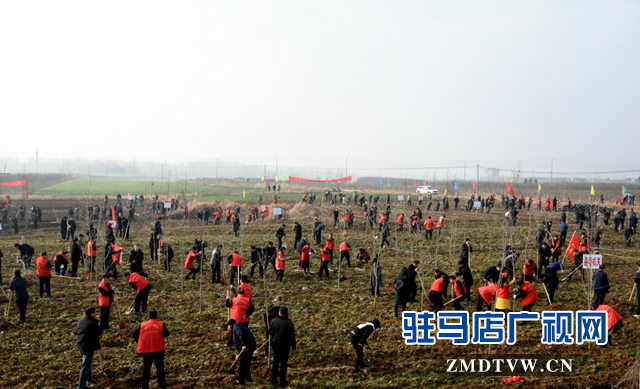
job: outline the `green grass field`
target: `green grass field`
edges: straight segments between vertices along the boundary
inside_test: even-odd
[[[125,196],[127,193],[148,195],[157,193],[160,194],[170,192],[185,192],[184,184],[173,182],[158,182],[148,181],[138,180],[112,179],[98,178],[77,178],[34,191],[34,195],[49,196],[56,196],[65,195],[69,196],[92,195],[104,195],[115,196],[116,192]],[[259,189],[250,187],[201,185],[187,184],[186,193],[190,193],[207,194],[211,195],[216,194],[238,194],[241,200],[243,188],[248,193],[261,191]],[[215,200],[219,200],[218,195]]]

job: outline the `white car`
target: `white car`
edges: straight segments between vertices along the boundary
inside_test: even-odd
[[[416,193],[422,193],[436,195],[439,193],[438,190],[430,186],[420,186],[416,189]]]

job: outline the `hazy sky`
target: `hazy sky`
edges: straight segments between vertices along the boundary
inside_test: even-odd
[[[76,157],[153,159],[174,162],[218,158],[248,163],[281,157],[292,166],[302,165],[307,157],[329,167],[349,156],[382,168],[389,162],[423,165],[464,160],[509,160],[555,158],[630,162],[620,168],[640,168],[640,157],[636,156],[640,139],[640,4],[636,1],[219,1],[20,1],[0,1],[0,155],[9,158],[32,156],[38,147],[41,158]]]

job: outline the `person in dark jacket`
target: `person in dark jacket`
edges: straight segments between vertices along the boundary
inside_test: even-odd
[[[0,250],[0,285],[1,285],[3,280],[2,277],[2,259],[4,254],[3,253],[1,249]]]
[[[379,298],[381,296],[380,292],[380,288],[383,283],[383,279],[382,266],[379,260],[379,258],[377,254],[372,261],[372,266],[371,270],[370,279],[371,296],[375,298]]]
[[[463,261],[468,264],[470,259],[470,255],[473,251],[470,241],[471,240],[467,238],[466,240],[465,238],[465,243],[462,244],[460,255],[460,260]]]
[[[31,267],[31,259],[35,252],[34,248],[31,246],[25,243],[21,244],[19,243],[15,243],[14,246],[16,249],[17,247],[20,252],[20,258],[23,262],[26,268],[27,267]]]
[[[634,279],[634,282],[636,285],[637,302],[636,311],[634,317],[636,318],[640,318],[640,262],[636,264],[637,268],[637,272]]]
[[[288,308],[283,306],[279,311],[279,316],[271,322],[269,330],[270,339],[273,350],[273,362],[271,376],[271,383],[276,386],[278,375],[280,378],[280,387],[286,387],[288,383],[286,379],[287,367],[290,350],[296,350],[296,342],[294,325],[288,317]]]
[[[395,294],[394,298],[395,312],[395,317],[398,318],[398,307],[402,305],[402,310],[405,311],[406,309],[406,305],[410,298],[410,292],[409,285],[410,281],[407,267],[403,267],[400,274],[395,278],[394,282]]]
[[[92,374],[91,374],[94,351],[101,349],[99,338],[102,335],[103,331],[100,327],[96,318],[97,313],[95,307],[90,307],[86,309],[86,316],[81,319],[77,322],[77,348],[82,357],[82,364],[80,372],[79,384],[79,388],[89,388],[88,383],[91,383],[92,379]]]
[[[11,218],[11,221],[14,228],[14,234],[17,235],[19,231],[18,228],[19,228],[18,224],[18,220],[15,216]]]
[[[544,285],[549,296],[550,303],[553,303],[554,298],[554,294],[558,287],[559,281],[556,275],[551,273],[544,273],[539,276],[539,278]]]
[[[294,222],[293,230],[294,234],[294,242],[293,249],[298,249],[298,245],[301,240],[302,236],[302,229],[301,225],[297,222]],[[299,252],[300,253],[301,249]]]
[[[236,322],[234,319],[230,319],[228,323],[230,334],[230,339],[235,346],[238,352],[238,377],[235,381],[237,384],[244,385],[246,381],[252,382],[253,381],[251,373],[251,361],[256,345],[255,337],[249,329],[249,328]]]
[[[568,280],[571,281],[573,276],[577,271],[577,269],[580,269],[581,276],[582,282],[585,282],[585,280],[583,262],[583,252],[581,252],[576,249],[573,250],[574,260],[573,262],[574,266],[574,271],[568,276]]]
[[[419,265],[419,260],[415,260],[407,267],[409,279],[408,291],[409,289],[409,302],[415,302],[418,289],[416,280],[417,274],[417,269]]]
[[[599,305],[603,304],[606,294],[611,289],[606,272],[604,272],[605,265],[600,265],[598,271],[593,274],[593,284],[592,288],[594,292],[594,301]]]
[[[498,280],[502,271],[502,265],[503,264],[499,263],[497,265],[493,266],[491,266],[485,270],[484,275],[484,279],[488,281],[490,281],[496,284]]]
[[[473,284],[473,277],[470,269],[464,261],[460,260],[458,264],[459,266],[459,271],[454,274],[457,276],[462,276],[463,278],[462,282],[467,292],[464,299],[466,303],[471,303],[470,294],[471,287]]]
[[[130,272],[142,272],[143,268],[144,252],[140,248],[138,244],[135,244],[133,249],[130,254],[129,262],[130,266]]]
[[[76,226],[77,228],[76,223],[73,217],[70,217],[68,221],[67,222],[67,231],[66,240],[68,241],[71,239],[73,241],[75,234]]]
[[[380,329],[381,325],[378,319],[375,319],[370,322],[358,325],[350,333],[350,341],[357,355],[354,372],[361,372],[360,367],[369,367],[364,362],[363,346],[369,347],[367,340],[371,334]]]
[[[536,274],[540,274],[544,272],[544,268],[549,265],[550,259],[552,255],[552,254],[551,250],[546,242],[543,242],[540,247],[538,251],[539,258],[537,271]]]
[[[63,240],[67,240],[67,217],[65,216],[63,216],[61,221],[60,224],[60,231],[62,239]]]
[[[631,246],[631,237],[633,236],[634,232],[634,227],[629,227],[624,231],[625,242],[628,248],[629,247]]]
[[[78,243],[78,238],[74,238],[73,243],[70,250],[71,258],[71,277],[77,277],[78,264],[81,262],[83,263],[83,254],[81,249]]]
[[[21,324],[26,323],[26,312],[28,303],[28,299],[29,295],[27,289],[28,284],[26,278],[21,277],[21,270],[14,270],[14,278],[10,282],[9,289],[13,291],[14,299],[19,311]]]
[[[174,252],[171,246],[168,242],[163,241],[161,242],[160,243],[160,247],[161,251],[165,258],[163,262],[164,264],[164,270],[168,272],[171,272],[171,267],[170,269],[171,262],[174,256]]]
[[[269,329],[273,320],[278,317],[280,308],[280,306],[271,306],[265,314],[263,314],[263,319],[265,324],[266,334],[266,338],[269,338]],[[270,345],[268,342],[265,348],[265,357],[269,356]]]

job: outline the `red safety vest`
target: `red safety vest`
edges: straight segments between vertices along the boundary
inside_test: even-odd
[[[383,224],[385,219],[385,215],[382,215],[379,220],[379,223],[382,224]]]
[[[280,251],[277,255],[275,263],[275,268],[278,270],[283,270],[285,269],[285,265],[286,257],[282,251]]]
[[[230,309],[230,318],[235,320],[238,323],[249,322],[250,318],[243,319],[242,316],[248,311],[250,304],[250,300],[248,297],[239,295],[232,300],[232,306]]]
[[[51,270],[46,266],[49,262],[48,258],[41,256],[36,260],[37,270],[37,275],[41,277],[50,276],[51,274]]]
[[[325,253],[326,247],[325,247],[321,253],[321,261],[323,262],[330,261],[330,255],[329,253]]]
[[[444,221],[445,221],[444,217],[440,217],[437,223],[438,228],[439,227],[443,227],[444,225]]]
[[[68,257],[62,252],[61,252],[57,254],[64,258],[67,262],[68,264]],[[59,263],[59,261],[57,257],[57,255],[54,259],[55,262],[58,263]]]
[[[581,251],[590,251],[590,246],[591,242],[589,238],[587,237],[585,237],[582,241],[583,245],[579,246],[581,247]]]
[[[432,219],[427,219],[425,222],[425,226],[427,230],[433,230],[434,226],[434,223]]]
[[[265,209],[261,214],[262,217],[264,217],[268,216],[268,209]]]
[[[242,265],[242,257],[237,253],[233,253],[232,258],[231,265],[234,266],[239,266],[241,269]]]
[[[403,217],[402,215],[398,217],[397,222],[400,226],[401,225],[403,224],[404,216]]]
[[[122,253],[121,251],[120,253],[114,254],[112,254],[112,258],[114,265],[118,265],[121,263]],[[112,249],[113,251],[117,251],[123,249],[123,247],[116,245],[112,244]]]
[[[456,297],[459,297],[466,294],[467,292],[466,288],[459,280],[455,280],[454,285],[454,292],[456,293]]]
[[[339,247],[340,251],[347,251],[348,249],[347,243],[348,242],[345,241],[341,242],[341,243]]]
[[[531,266],[527,265],[527,263],[526,261],[523,267],[523,274],[527,276],[533,275],[535,273],[536,263],[534,260]]]
[[[309,261],[310,259],[310,247],[307,245],[305,245],[302,249],[301,256],[301,260],[304,261]]]
[[[478,291],[480,295],[484,300],[489,306],[492,302],[493,298],[496,294],[497,290],[497,285],[491,282],[489,282],[487,286],[482,287],[478,288]]]
[[[508,300],[510,298],[510,294],[508,281],[504,281],[503,284],[503,286],[499,288],[498,295],[499,298],[506,299]]]
[[[333,250],[335,246],[335,239],[331,238],[332,239],[327,238],[326,243],[326,247],[331,250]]]
[[[190,250],[187,257],[185,261],[185,269],[193,269],[196,267],[193,265],[195,258],[201,257],[202,253],[196,253],[192,250]]]
[[[241,283],[238,287],[238,289],[242,289],[245,291],[244,296],[245,297],[249,299],[253,298],[252,297],[252,288],[250,284],[245,283]]]
[[[112,295],[107,296],[103,296],[102,294],[98,292],[99,300],[99,306],[110,306],[110,305],[112,301]],[[102,288],[108,291],[112,290],[111,285],[109,281],[106,285],[103,280],[99,285],[99,288]]]
[[[140,324],[140,335],[138,341],[138,354],[158,352],[165,350],[165,343],[163,334],[163,323],[155,319],[151,319],[146,322]]]
[[[147,280],[141,275],[135,272],[131,273],[129,279],[129,283],[133,284],[136,288],[136,291],[139,292],[142,290],[149,284]]]
[[[538,300],[538,296],[537,293],[534,288],[529,281],[525,281],[522,287],[522,290],[527,292],[526,296],[523,298],[522,303],[523,306],[528,305],[534,304]]]
[[[605,305],[599,305],[599,307],[595,310],[601,311],[605,311],[607,312],[608,322],[608,329],[606,330],[610,330],[617,322],[621,320],[621,315],[617,313],[614,309],[609,306]]]
[[[441,293],[443,292],[444,284],[444,278],[440,277],[432,283],[430,290],[431,291],[435,291]]]
[[[96,257],[97,255],[97,251],[94,247],[95,245],[95,241],[91,240],[90,240],[87,245],[87,256],[92,257]]]

